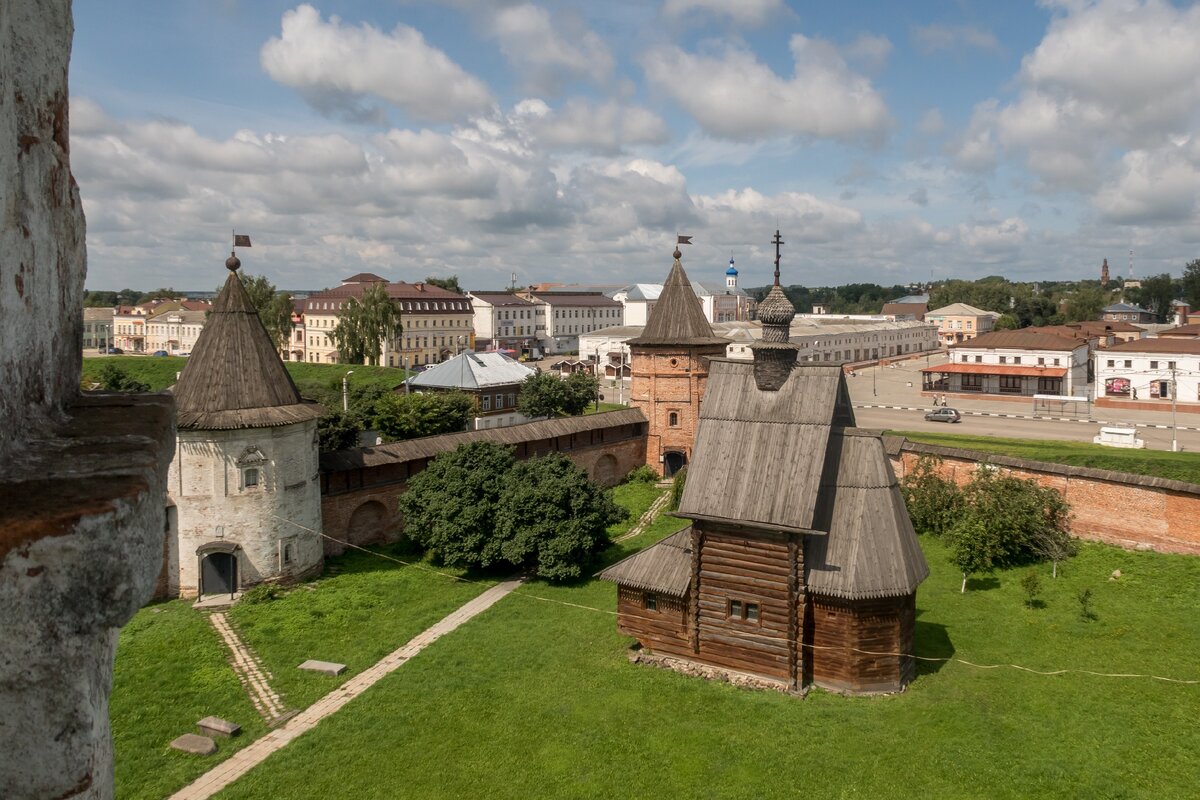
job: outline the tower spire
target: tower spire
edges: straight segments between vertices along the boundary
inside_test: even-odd
[[[777,228],[772,242],[775,246],[774,277],[774,287],[780,287],[780,266],[781,256],[780,247],[784,244],[780,232]]]
[[[797,350],[790,340],[790,325],[795,316],[795,309],[782,290],[780,283],[781,246],[784,242],[778,229],[772,241],[775,246],[775,261],[774,284],[758,307],[758,318],[762,324],[762,335],[760,340],[753,343],[751,347],[755,363],[755,382],[761,390],[778,390],[786,380],[797,360]]]

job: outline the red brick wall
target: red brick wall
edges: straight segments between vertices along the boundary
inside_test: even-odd
[[[630,405],[641,410],[649,423],[648,443],[645,456],[647,464],[662,475],[663,469],[661,458],[666,451],[682,452],[690,464],[700,406],[708,376],[708,358],[724,355],[724,347],[690,348],[682,347],[632,348]],[[677,413],[677,425],[670,425],[670,413]]]
[[[1023,478],[1031,478],[1060,492],[1070,505],[1073,516],[1070,532],[1080,538],[1131,548],[1151,549],[1162,552],[1200,554],[1200,494],[1075,474],[1051,464],[1040,470],[1036,462],[1023,462],[1021,467],[1002,465],[1001,469]],[[942,455],[942,473],[960,484],[967,482],[977,469],[978,461],[970,457]],[[891,459],[897,476],[901,477],[915,465],[921,453],[905,450]]]

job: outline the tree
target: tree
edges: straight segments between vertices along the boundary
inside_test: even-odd
[[[590,481],[584,471],[559,452],[515,463],[507,472],[496,514],[496,535],[501,542],[500,549],[504,560],[515,566],[534,570],[538,576],[550,580],[563,580],[580,577],[582,569],[609,543],[607,527],[623,518],[625,512],[612,501],[611,492]]]
[[[993,326],[994,330],[1015,330],[1022,326],[1018,317],[1011,313],[1004,313],[996,320]]]
[[[339,408],[334,407],[318,419],[318,440],[320,452],[324,453],[357,447],[360,440],[360,434],[363,429],[362,420],[357,414],[344,412]]]
[[[518,410],[525,416],[533,418],[558,416],[565,403],[564,381],[552,373],[539,371],[525,380],[521,387],[518,402]]]
[[[559,411],[564,414],[571,416],[582,414],[591,403],[595,401],[598,396],[599,381],[597,377],[586,372],[578,371],[571,374],[562,384],[562,401]]]
[[[1200,259],[1193,259],[1185,267],[1182,279],[1182,290],[1183,298],[1188,302],[1192,309],[1200,309]]]
[[[1103,310],[1109,303],[1110,296],[1108,292],[1098,287],[1088,286],[1080,286],[1068,297],[1066,305],[1066,317],[1069,322],[1077,322],[1100,319]]]
[[[116,364],[110,361],[106,361],[100,370],[98,377],[102,390],[114,392],[137,393],[149,392],[150,385],[132,378]]]
[[[294,303],[290,294],[278,291],[273,283],[265,276],[252,276],[239,273],[240,280],[276,349],[281,350],[288,344],[292,330],[292,316],[294,312]]]
[[[425,279],[426,283],[433,286],[439,287],[458,294],[463,294],[457,275],[452,275],[448,278],[441,278],[430,276]]]
[[[1046,542],[1069,537],[1067,533],[1070,515],[1069,505],[1055,489],[1041,486],[1035,481],[1000,472],[990,465],[982,465],[964,488],[964,498],[969,514],[985,527],[995,548],[993,556],[999,566],[1010,566],[1038,559]]]
[[[900,482],[902,493],[914,527],[919,532],[939,536],[947,532],[960,515],[964,502],[962,493],[954,481],[942,477],[939,471],[942,460],[935,456],[921,455],[916,464]]]
[[[1052,562],[1052,578],[1057,578],[1057,570],[1058,564],[1077,553],[1077,544],[1063,526],[1046,526],[1035,532],[1031,545],[1033,552],[1042,558]]]
[[[330,336],[338,350],[341,363],[351,364],[366,363],[377,365],[381,354],[383,342],[399,336],[402,332],[400,307],[391,301],[384,284],[374,284],[365,290],[361,299],[351,297],[342,308],[339,322],[331,332]]]
[[[1168,319],[1171,312],[1171,302],[1177,298],[1177,289],[1169,274],[1164,273],[1143,280],[1140,289],[1129,290],[1130,298],[1162,319]]]
[[[393,392],[382,396],[374,403],[374,425],[386,442],[391,442],[465,430],[474,409],[474,401],[463,392],[435,392],[406,394]]]
[[[426,468],[410,479],[407,491],[400,495],[399,503],[405,522],[405,533],[428,552],[435,561],[454,567],[486,568],[503,562],[500,539],[496,535],[496,508],[505,489],[505,476],[514,463],[513,448],[486,442],[474,442],[434,457]]]
[[[996,565],[999,547],[992,530],[973,514],[968,514],[961,517],[947,532],[947,538],[951,548],[951,560],[962,573],[963,579],[960,591],[964,593],[969,575],[993,571]]]

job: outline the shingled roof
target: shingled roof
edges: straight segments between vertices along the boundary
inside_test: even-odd
[[[673,265],[641,335],[627,342],[631,347],[682,345],[686,346],[727,345],[729,341],[715,335],[680,261],[680,252],[676,250]]]
[[[644,591],[659,592],[681,598],[689,588],[692,568],[691,525],[658,543],[632,555],[601,571],[597,576],[602,579]]]
[[[240,263],[232,256],[227,264],[231,272],[216,301],[174,389],[178,428],[211,430],[268,427],[294,423],[317,418],[324,412],[320,405],[303,401],[263,325],[236,271]]]

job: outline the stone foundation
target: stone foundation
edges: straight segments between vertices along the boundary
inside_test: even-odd
[[[628,652],[628,657],[631,663],[638,663],[671,670],[688,676],[729,683],[735,686],[759,690],[767,690],[802,697],[807,693],[807,689],[793,689],[786,681],[718,667],[694,661],[677,656],[652,653],[635,644]]]

